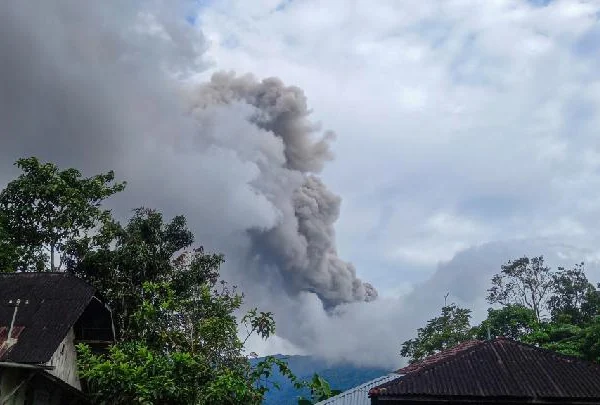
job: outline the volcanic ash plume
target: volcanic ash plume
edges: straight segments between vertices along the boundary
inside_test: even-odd
[[[328,143],[335,136],[330,131],[318,138],[319,126],[309,121],[309,111],[304,93],[298,87],[286,86],[277,78],[271,78],[260,81],[249,75],[238,77],[231,73],[214,74],[210,82],[199,87],[192,95],[194,110],[198,117],[215,105],[247,104],[254,107],[247,119],[263,130],[273,134],[282,142],[284,162],[263,159],[257,162],[262,174],[252,186],[272,203],[279,213],[277,223],[272,227],[249,230],[252,246],[251,252],[257,255],[263,269],[279,269],[288,292],[311,291],[317,294],[328,308],[344,302],[371,301],[377,297],[377,291],[370,285],[357,278],[354,267],[337,256],[333,226],[339,215],[341,199],[330,191],[314,174],[320,172],[325,162],[332,158]]]
[[[120,179],[128,180],[127,190],[109,202],[119,219],[126,219],[131,209],[141,204],[161,210],[167,216],[185,214],[198,242],[227,256],[226,278],[244,282],[245,292],[268,284],[271,292],[294,295],[307,290],[315,292],[328,306],[376,297],[374,289],[357,279],[353,266],[337,258],[333,227],[338,215],[340,202],[315,176],[332,156],[328,145],[333,133],[322,133],[310,119],[305,96],[300,88],[284,86],[276,77],[260,81],[251,77],[219,72],[207,83],[199,85],[191,81],[204,65],[202,54],[206,44],[200,31],[184,19],[193,3],[155,0],[85,2],[77,0],[9,0],[0,2],[0,126],[0,183],[17,174],[10,164],[20,157],[34,155],[64,167],[79,167],[85,174],[114,169]]]

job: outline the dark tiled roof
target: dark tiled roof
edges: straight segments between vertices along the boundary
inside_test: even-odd
[[[70,275],[62,273],[10,273],[0,275],[0,361],[9,361],[23,363],[44,363],[48,361],[68,332],[81,315],[93,297],[94,289],[82,280]],[[21,300],[16,315],[12,336],[17,341],[14,345],[7,347],[6,340],[13,316],[15,308],[9,301]]]
[[[369,396],[382,399],[393,398],[403,399],[412,397],[449,399],[453,398],[495,398],[527,400],[554,400],[575,399],[587,401],[600,401],[600,365],[584,361],[503,338],[473,343],[461,350],[453,350],[453,355],[441,356],[437,355],[437,361],[431,361],[399,378],[370,390]]]

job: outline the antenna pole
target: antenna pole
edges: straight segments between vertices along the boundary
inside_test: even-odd
[[[14,310],[7,338],[9,341],[12,337],[12,332],[14,328],[14,325],[16,317],[21,300],[17,299],[14,303]],[[9,304],[13,304],[13,303],[12,299],[9,303]]]

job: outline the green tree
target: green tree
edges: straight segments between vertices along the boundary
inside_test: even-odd
[[[132,314],[136,312],[142,304],[145,283],[157,283],[168,282],[173,291],[174,296],[182,300],[187,298],[207,282],[216,283],[218,278],[218,269],[224,260],[221,254],[204,254],[203,248],[191,249],[194,239],[192,232],[188,229],[185,217],[176,215],[170,222],[165,222],[160,212],[146,208],[138,208],[133,211],[133,215],[125,227],[113,222],[107,223],[96,236],[96,241],[92,249],[86,240],[75,246],[67,266],[67,270],[85,279],[101,291],[114,312],[116,326],[120,338],[127,339],[134,337],[138,332],[132,329]]]
[[[525,336],[529,335],[540,327],[533,310],[522,305],[516,304],[510,304],[499,309],[488,308],[488,314],[487,319],[483,321],[480,325],[475,328],[476,338],[484,340],[488,338],[488,332],[491,337],[498,337],[500,336],[520,340]]]
[[[581,340],[582,332],[582,328],[576,325],[566,323],[542,322],[539,328],[534,331],[530,334],[522,337],[523,342],[536,345],[543,348],[571,356],[581,357],[582,353],[581,348],[582,344]]]
[[[99,354],[84,345],[78,345],[81,376],[88,391],[99,404],[259,404],[270,387],[269,380],[273,367],[289,378],[296,388],[311,387],[314,382],[298,381],[284,361],[270,356],[252,367],[243,353],[245,341],[255,333],[266,339],[276,331],[272,313],[251,310],[242,319],[248,334],[244,339],[239,339],[236,315],[242,303],[242,295],[219,278],[219,269],[224,261],[222,254],[206,254],[202,248],[192,249],[194,238],[182,215],[165,222],[160,212],[139,207],[125,226],[113,220],[109,211],[102,207],[103,200],[124,189],[125,183],[115,183],[113,171],[84,179],[76,169],[60,170],[52,163],[41,163],[34,157],[16,162],[24,172],[0,193],[0,270],[66,270],[89,281],[109,303],[117,322],[118,340],[107,353]],[[314,388],[323,395],[333,392],[324,389],[326,382],[319,379],[319,386]]]
[[[585,274],[584,267],[584,263],[576,264],[573,269],[569,269],[559,268],[557,272],[553,274],[553,293],[548,302],[548,307],[553,321],[570,322],[580,325],[590,321],[598,313],[598,294],[596,289],[588,280]]]
[[[337,395],[343,391],[332,389],[329,383],[323,378],[317,374],[314,374],[310,382],[304,383],[311,391],[311,398],[307,398],[301,397],[298,400],[298,405],[311,405],[327,399]]]
[[[529,259],[524,257],[502,266],[502,273],[494,276],[488,298],[489,302],[504,304],[502,309],[488,309],[488,317],[477,329],[477,337],[482,337],[488,327],[496,333],[500,330],[502,335],[567,355],[580,357],[595,361],[599,361],[597,340],[600,335],[598,311],[600,307],[600,296],[597,289],[589,282],[585,274],[583,262],[570,269],[560,267],[554,272],[543,263],[543,257]],[[549,309],[550,319],[539,319],[543,309]]]
[[[19,247],[19,256],[16,267],[21,270],[46,270],[55,271],[60,270],[67,259],[70,244],[84,238],[89,238],[90,233],[110,219],[110,211],[101,208],[102,201],[125,188],[125,183],[115,183],[113,171],[85,178],[75,169],[60,170],[57,166],[51,163],[42,163],[34,157],[17,160],[16,164],[23,172],[18,178],[10,182],[0,194],[0,214],[3,224],[4,237],[11,245]]]
[[[425,327],[418,329],[416,338],[403,342],[401,350],[401,355],[408,358],[411,363],[418,361],[428,356],[454,346],[473,337],[473,332],[470,323],[471,312],[469,309],[461,308],[454,304],[447,305],[442,308],[441,315],[428,321]]]
[[[596,362],[600,362],[600,317],[596,316],[582,331],[580,335],[581,337],[581,356],[587,360]]]
[[[263,365],[253,369],[243,354],[244,341],[239,338],[235,313],[242,303],[242,296],[218,278],[218,270],[223,257],[207,254],[200,250],[179,254],[161,271],[160,281],[143,281],[139,292],[141,297],[139,304],[131,303],[130,321],[122,332],[121,340],[105,355],[92,354],[88,347],[80,346],[80,368],[88,389],[100,403],[123,404],[129,403],[148,404],[168,403],[173,404],[259,404],[266,390],[266,385],[260,383],[270,369]],[[275,331],[272,313],[251,310],[242,320],[247,327],[248,334],[257,333],[265,339]],[[289,371],[276,360],[267,359],[265,364]]]
[[[543,256],[531,258],[524,257],[509,262],[501,266],[501,272],[493,276],[492,281],[492,286],[488,291],[488,295],[487,299],[490,304],[499,304],[503,305],[516,304],[530,308],[534,311],[536,319],[539,321],[549,295],[552,291],[554,283],[553,275],[550,268],[544,265],[544,261]]]
[[[190,404],[219,403],[228,404],[259,403],[267,390],[277,388],[270,385],[271,368],[276,367],[300,389],[306,384],[295,377],[283,361],[270,357],[253,367],[242,353],[247,339],[253,332],[267,339],[275,330],[272,313],[252,309],[241,320],[248,333],[244,339],[238,338],[238,326],[235,315],[242,303],[242,294],[219,278],[219,269],[224,261],[223,255],[204,252],[203,248],[191,249],[194,239],[182,215],[168,222],[155,210],[138,208],[126,226],[107,227],[104,241],[110,241],[91,251],[84,244],[82,250],[69,265],[70,270],[94,284],[104,295],[115,310],[114,315],[117,321],[120,341],[107,356],[93,355],[81,347],[81,360],[82,375],[95,396],[110,403],[157,403]],[[189,373],[207,371],[194,380],[193,375],[179,371],[176,375],[170,369],[183,361],[190,364]],[[184,392],[155,389],[161,384],[168,385],[197,384]],[[153,366],[140,373],[124,368],[123,364]],[[149,359],[157,359],[156,367]]]
[[[12,241],[12,239],[8,233],[5,228],[5,221],[4,216],[0,212],[0,272],[11,272],[15,270],[17,266],[19,255],[18,248]]]
[[[207,366],[207,362],[200,358],[183,352],[176,352],[168,354],[157,353],[140,343],[135,342],[119,344],[112,346],[108,355],[101,356],[93,353],[86,345],[78,345],[78,361],[85,387],[97,404],[156,404],[160,403],[183,404],[195,404],[200,395],[198,387],[204,387],[215,379],[212,375],[213,371]]]
[[[145,283],[143,287],[144,297],[142,304],[133,315],[134,320],[132,328],[138,335],[113,346],[108,354],[95,354],[85,345],[78,345],[78,360],[84,384],[98,404],[133,404],[260,404],[265,393],[271,388],[269,380],[273,368],[277,367],[282,375],[287,376],[298,389],[311,385],[296,378],[284,361],[271,356],[252,367],[243,353],[243,343],[251,334],[256,333],[266,339],[275,331],[272,313],[251,310],[242,320],[247,330],[247,337],[241,341],[237,336],[237,325],[233,312],[241,303],[241,296],[223,290],[217,291],[210,289],[215,285],[210,283],[198,295],[190,294],[186,300],[178,298],[169,283]],[[195,312],[199,306],[204,308],[202,315]]]
[[[502,272],[492,277],[492,286],[488,291],[488,301],[493,304],[502,304],[501,308],[490,308],[486,319],[469,331],[468,328],[470,311],[452,306],[442,309],[442,316],[430,320],[425,327],[418,330],[418,336],[403,343],[401,355],[410,357],[411,363],[444,349],[451,347],[473,336],[479,339],[501,336],[510,338],[560,353],[593,361],[600,361],[600,293],[588,280],[585,274],[583,262],[570,269],[559,268],[554,272],[545,264],[541,256],[530,259],[525,257],[509,262],[501,267]],[[549,318],[540,316],[547,308],[550,314]]]

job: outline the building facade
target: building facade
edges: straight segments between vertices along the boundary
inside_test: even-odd
[[[12,273],[0,275],[0,405],[41,405],[86,404],[90,403],[84,394],[78,374],[76,344],[87,343],[95,350],[103,350],[114,341],[114,330],[110,310],[96,297],[94,289],[82,280],[66,273]]]

